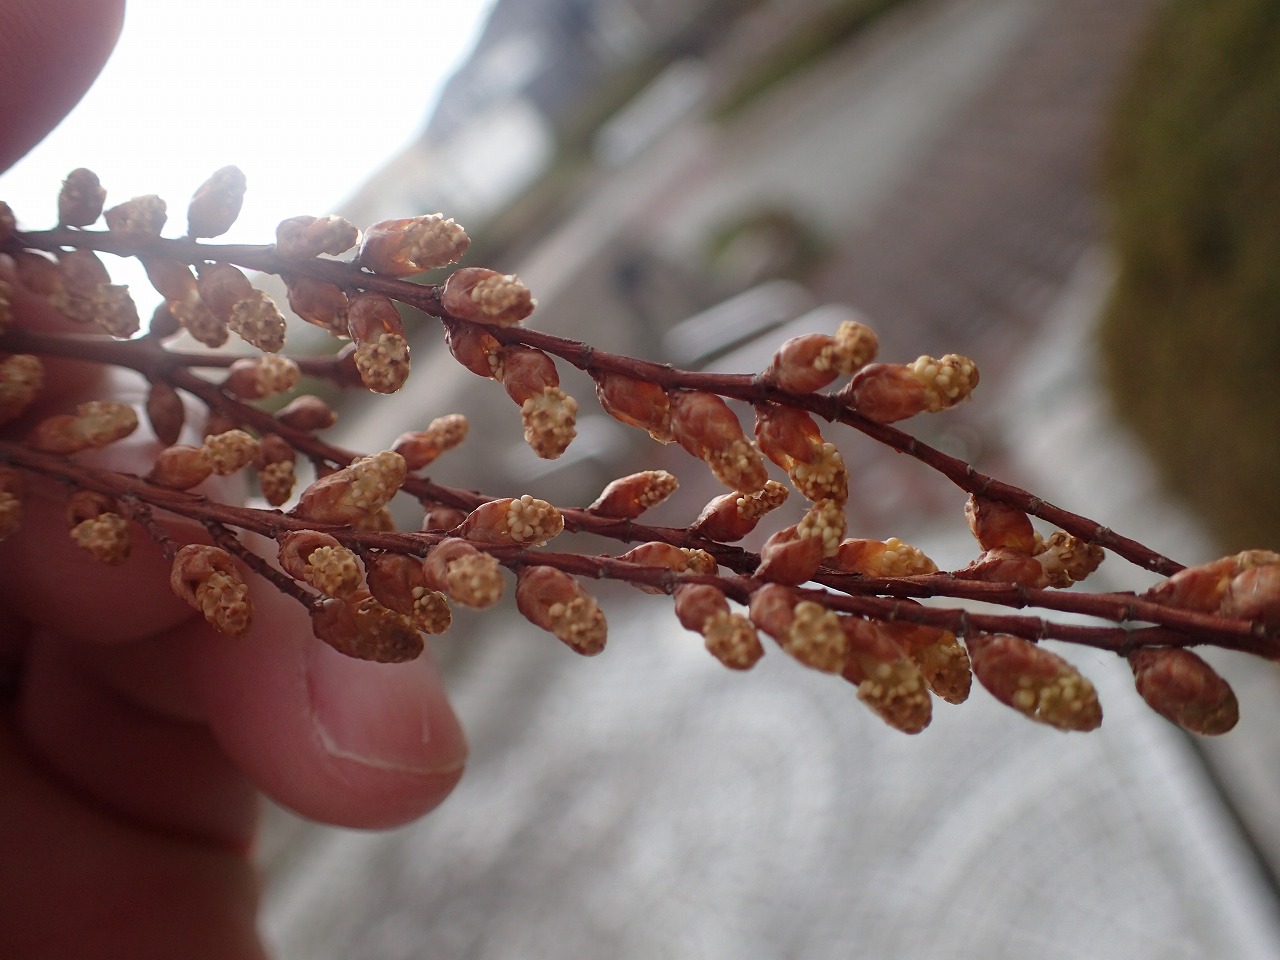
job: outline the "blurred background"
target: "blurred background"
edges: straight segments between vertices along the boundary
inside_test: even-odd
[[[972,404],[906,425],[915,436],[1190,564],[1245,547],[1279,548],[1280,162],[1280,5],[1263,0],[492,0],[388,5],[412,23],[369,22],[340,2],[261,29],[317,114],[287,137],[248,136],[285,175],[314,154],[331,164],[354,139],[370,150],[325,174],[328,192],[284,210],[270,185],[246,203],[272,217],[337,211],[357,223],[440,210],[465,224],[475,241],[464,262],[519,273],[540,301],[531,325],[601,347],[686,367],[755,372],[785,338],[861,316],[879,332],[885,360],[959,351],[977,359],[983,381]],[[264,850],[266,930],[284,960],[543,957],[698,958],[1273,958],[1280,955],[1280,747],[1276,673],[1269,664],[1215,657],[1242,699],[1241,727],[1218,742],[1192,741],[1144,708],[1121,661],[1092,650],[1063,651],[1097,684],[1108,720],[1090,736],[1067,736],[1023,722],[978,689],[963,707],[938,706],[931,728],[913,739],[885,728],[843,684],[771,655],[746,676],[728,675],[653,597],[594,585],[611,623],[609,650],[583,661],[509,611],[459,619],[435,645],[474,753],[458,793],[423,822],[378,835],[320,827],[273,809]],[[566,390],[584,401],[577,441],[554,463],[532,456],[509,398],[447,357],[435,322],[411,318],[415,372],[400,395],[350,399],[336,441],[373,450],[447,412],[467,413],[472,436],[431,470],[441,482],[583,506],[613,477],[651,466],[672,470],[683,485],[652,522],[683,526],[718,489],[700,465],[593,411],[590,384],[562,369]],[[962,518],[964,495],[914,462],[830,429],[851,470],[850,536],[904,538],[950,569],[977,553]],[[262,179],[238,148],[242,114],[188,173],[190,191],[209,169],[230,161]],[[1152,577],[1112,557],[1088,587],[1144,590]],[[84,153],[68,163],[35,156],[45,173],[95,161]],[[408,55],[436,72],[395,78]],[[146,19],[135,3],[125,37]]]

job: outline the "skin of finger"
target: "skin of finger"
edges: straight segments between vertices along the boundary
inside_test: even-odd
[[[0,843],[6,868],[0,872],[0,955],[8,960],[48,960],[53,957],[74,957],[78,960],[171,960],[266,960],[254,927],[260,883],[245,856],[185,838],[159,834],[117,817],[50,778],[33,760],[6,717],[0,721]]]
[[[268,588],[254,590],[255,623],[249,637],[233,641],[198,624],[183,628],[191,633],[190,681],[212,730],[231,758],[275,801],[311,819],[350,827],[377,828],[399,825],[421,816],[443,801],[461,777],[467,750],[465,738],[450,706],[437,669],[428,656],[407,664],[372,664],[343,657],[316,640],[300,605]]]
[[[6,92],[0,100],[0,171],[7,168],[44,137],[79,100],[101,70],[117,40],[123,22],[124,0],[0,0],[0,89]]]
[[[157,830],[247,854],[257,825],[257,793],[226,756],[203,724],[173,719],[152,711],[114,690],[80,660],[81,645],[44,634],[33,637],[17,711],[18,727],[33,757],[69,787],[122,817]]]

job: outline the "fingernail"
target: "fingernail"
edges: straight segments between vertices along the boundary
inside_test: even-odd
[[[466,760],[467,746],[462,729],[448,702],[437,668],[427,653],[411,663],[385,664],[357,660],[339,653],[319,642],[308,652],[307,679],[314,722],[323,746],[330,755],[385,770],[433,774],[460,770]]]

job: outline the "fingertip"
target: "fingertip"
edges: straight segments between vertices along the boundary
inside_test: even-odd
[[[403,824],[432,810],[448,796],[462,775],[467,753],[466,741],[434,662],[427,655],[410,664],[379,664],[353,660],[331,650],[311,635],[309,622],[299,605],[268,590],[254,600],[259,612],[249,637],[236,641],[202,629],[192,661],[203,714],[226,751],[271,799],[311,819],[349,827],[380,828]]]
[[[97,76],[114,47],[123,23],[125,0],[5,0],[0,3],[0,88],[7,92],[0,100],[0,171],[7,168],[43,138],[79,100]]]

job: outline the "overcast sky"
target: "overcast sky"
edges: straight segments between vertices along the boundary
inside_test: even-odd
[[[217,3],[131,0],[121,41],[101,77],[75,111],[33,152],[0,178],[0,192],[26,228],[52,226],[60,181],[73,167],[86,166],[98,173],[108,191],[108,205],[142,194],[157,193],[169,203],[171,236],[183,233],[185,205],[192,191],[216,168],[233,162],[247,174],[249,188],[242,216],[227,241],[272,242],[277,221],[297,214],[327,214],[420,130],[445,78],[470,50],[493,0],[223,0]]]

